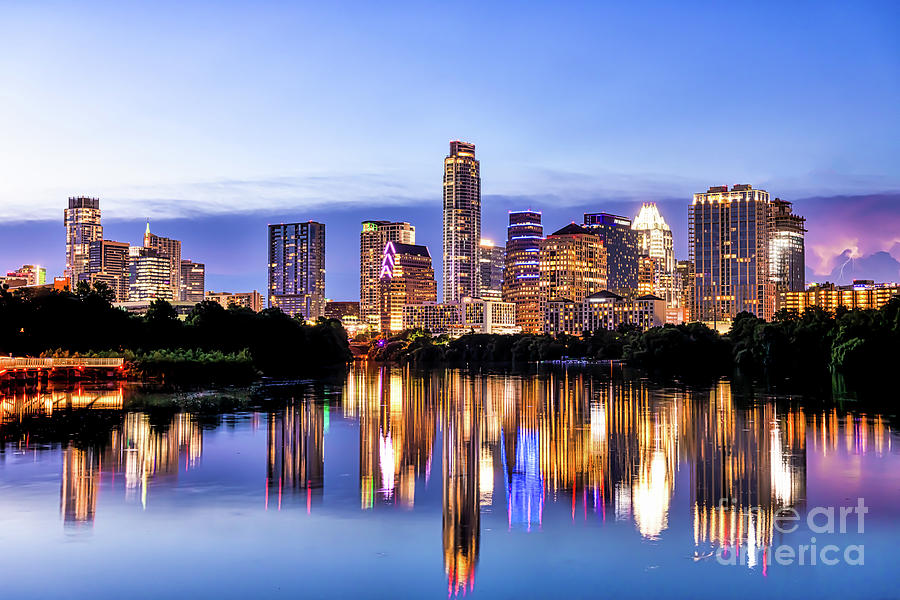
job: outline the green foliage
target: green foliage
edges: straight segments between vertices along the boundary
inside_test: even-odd
[[[196,305],[185,321],[180,320],[171,304],[163,300],[154,300],[145,316],[135,316],[112,306],[107,288],[99,283],[90,289],[86,284],[77,286],[75,293],[53,292],[38,294],[0,291],[0,353],[20,356],[94,354],[112,353],[126,358],[136,373],[155,376],[165,374],[178,379],[190,378],[189,365],[194,363],[198,376],[222,378],[231,371],[234,379],[245,379],[249,372],[245,363],[249,360],[251,370],[274,376],[304,374],[321,367],[345,364],[351,357],[346,333],[339,321],[322,319],[314,325],[308,325],[275,309],[255,313],[249,309],[234,307],[225,310],[218,303],[203,302]]]

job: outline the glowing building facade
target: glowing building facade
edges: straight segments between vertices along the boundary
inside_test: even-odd
[[[479,286],[481,298],[497,301],[502,300],[503,274],[505,263],[505,248],[496,244],[490,239],[481,239],[479,247],[479,273],[480,281]]]
[[[878,309],[895,297],[900,296],[900,283],[876,283],[871,280],[855,280],[852,285],[838,286],[832,283],[812,284],[806,289],[801,291],[783,291],[778,294],[777,308],[790,310],[800,314],[808,307],[819,307],[833,313],[839,306],[849,309]]]
[[[767,191],[754,189],[749,185],[735,185],[730,191],[727,186],[711,187],[707,192],[695,194],[689,210],[689,257],[694,265],[692,319],[711,323],[730,322],[739,312],[746,311],[770,321],[774,313],[775,289],[770,277],[769,247],[772,229],[772,212]]]
[[[476,298],[480,297],[479,280],[479,245],[481,238],[481,188],[480,163],[475,158],[475,144],[452,140],[449,154],[444,160],[443,187],[443,302],[458,302],[465,298]]]
[[[376,326],[380,323],[379,290],[384,249],[387,242],[397,242],[403,244],[415,244],[415,227],[407,222],[396,222],[381,220],[363,221],[360,236],[360,287],[359,318],[362,323]]]
[[[227,309],[231,306],[243,308],[247,308],[255,312],[260,312],[263,308],[263,297],[258,291],[254,290],[250,292],[240,292],[236,293],[228,292],[218,292],[210,291],[205,293],[204,300],[214,302]]]
[[[64,210],[64,224],[66,231],[66,251],[65,276],[69,282],[70,289],[74,289],[82,273],[88,272],[89,262],[90,243],[103,239],[103,231],[101,223],[101,212],[98,198],[80,197],[69,197],[68,202],[68,208]]]
[[[108,240],[98,240],[91,243],[89,249],[89,263],[87,272],[80,274],[80,280],[88,281],[91,285],[98,282],[104,282],[114,293],[114,302],[124,302],[129,300],[129,247],[127,243]]]
[[[539,211],[527,210],[523,211],[510,211],[509,218],[502,300],[516,304],[516,323],[525,333],[537,333],[541,331],[543,320],[539,287],[540,271],[539,267],[540,243],[543,238],[542,215]]]
[[[563,299],[579,303],[586,297],[607,288],[607,252],[601,238],[585,227],[572,223],[548,236],[541,242],[539,258],[539,281],[540,297],[542,302],[558,299]]]
[[[805,287],[805,246],[804,242],[805,224],[805,219],[793,213],[792,203],[777,198],[771,202],[773,227],[769,244],[769,263],[770,275],[777,292],[784,292],[789,291],[796,292],[803,291]]]
[[[300,316],[306,320],[314,320],[324,315],[325,299],[325,225],[314,221],[302,223],[285,223],[268,226],[269,249],[268,276],[268,301],[270,307],[277,307],[290,316]]]
[[[580,303],[560,299],[547,301],[544,306],[545,316],[544,332],[553,335],[564,334],[580,336],[585,332],[594,332],[602,329],[615,330],[621,325],[633,325],[643,330],[664,325],[666,317],[666,305],[663,299],[653,295],[645,295],[632,299],[627,299],[612,292],[605,290],[588,296]]]
[[[469,298],[457,303],[429,303],[413,305],[404,305],[403,310],[403,329],[415,328],[427,330],[434,335],[447,334],[458,336],[468,333],[503,334],[520,333],[521,329],[516,325],[516,305],[511,303]]]
[[[437,302],[436,285],[431,257],[427,247],[390,241],[384,247],[378,298],[380,315],[379,330],[386,333],[398,332],[404,330],[403,313],[405,305],[411,305]]]
[[[631,225],[638,235],[639,273],[638,294],[653,294],[663,298],[669,308],[673,309],[671,321],[681,321],[676,317],[677,309],[681,307],[681,298],[677,291],[675,272],[676,264],[672,231],[660,213],[655,203],[644,203]]]
[[[176,288],[172,285],[171,259],[167,256],[161,256],[156,249],[143,246],[130,246],[129,251],[129,285],[128,302],[134,302],[149,301],[159,299],[170,301],[175,301],[174,291]]]
[[[169,278],[172,289],[171,297],[176,300],[181,300],[181,241],[161,236],[151,233],[149,221],[144,232],[143,244],[145,248],[149,248],[154,250],[158,256],[166,258],[169,262],[170,273]]]

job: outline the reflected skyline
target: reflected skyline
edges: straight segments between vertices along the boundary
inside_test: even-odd
[[[254,431],[265,421],[265,465],[265,489],[260,503],[266,510],[327,507],[351,492],[329,478],[331,460],[329,425],[336,420],[358,429],[358,449],[340,448],[358,456],[358,474],[349,473],[361,513],[393,507],[405,511],[428,510],[431,490],[440,490],[441,543],[448,594],[463,595],[475,589],[486,516],[501,515],[509,531],[530,535],[546,529],[547,510],[552,510],[554,528],[561,512],[577,527],[620,523],[628,525],[637,539],[655,542],[666,537],[673,519],[690,522],[692,557],[701,561],[720,548],[748,554],[747,568],[766,573],[765,560],[775,543],[774,516],[782,508],[807,509],[808,456],[885,456],[896,452],[895,432],[881,415],[809,409],[785,402],[739,400],[725,379],[707,389],[657,388],[643,380],[598,378],[586,372],[549,372],[536,376],[471,374],[453,369],[420,373],[403,367],[368,367],[352,368],[343,385],[329,391],[334,400],[323,401],[318,390],[310,389],[272,409],[251,411],[249,423]],[[152,489],[177,489],[180,475],[201,467],[206,435],[222,427],[221,418],[201,427],[196,414],[180,410],[164,416],[128,410],[128,390],[120,384],[107,388],[37,389],[0,397],[0,468],[13,455],[60,455],[59,500],[61,519],[68,528],[90,526],[105,515],[100,499],[108,496],[148,507]],[[51,440],[30,438],[34,426],[84,411],[108,415],[105,433],[82,439]],[[687,484],[690,509],[674,512],[676,489]]]

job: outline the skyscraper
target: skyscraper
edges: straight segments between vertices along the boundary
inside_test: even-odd
[[[381,332],[400,332],[403,328],[403,305],[430,303],[436,302],[436,285],[431,257],[427,247],[390,241],[385,245],[379,287],[380,328]]]
[[[792,212],[792,203],[777,198],[771,202],[773,219],[773,227],[772,236],[769,243],[769,261],[770,275],[776,288],[776,292],[795,291],[803,291],[805,287],[805,249],[804,244],[805,222],[804,218]]]
[[[772,318],[774,311],[774,290],[769,271],[769,245],[772,228],[772,213],[768,193],[763,190],[755,190],[749,185],[736,185],[729,191],[727,186],[710,187],[706,193],[695,193],[689,211],[689,254],[694,266],[694,291],[691,315],[694,320],[713,322],[729,321],[740,312],[746,311],[768,320]]]
[[[443,302],[457,302],[466,297],[477,298],[479,294],[478,259],[478,249],[481,237],[481,190],[480,163],[475,158],[475,144],[452,140],[449,154],[444,161],[443,190]]]
[[[584,226],[600,237],[606,250],[607,262],[607,269],[606,276],[608,289],[620,294],[628,294],[635,291],[638,286],[638,233],[632,227],[631,220],[626,217],[605,213],[584,213]]]
[[[638,253],[641,259],[639,267],[639,286],[641,294],[654,294],[664,299],[668,308],[675,309],[680,308],[680,299],[675,288],[675,257],[672,231],[660,213],[655,203],[644,203],[631,226],[638,234]],[[671,321],[681,322],[679,318]]]
[[[128,266],[129,270],[129,301],[144,301],[158,299],[170,301],[175,300],[174,291],[171,280],[171,262],[168,256],[163,255],[155,248],[144,246],[130,246]]]
[[[385,247],[388,242],[397,242],[403,244],[415,244],[415,227],[407,222],[395,222],[380,220],[363,221],[360,236],[360,318],[362,323],[377,326],[380,320],[379,291],[382,264]]]
[[[268,225],[269,248],[268,277],[268,295],[270,307],[277,307],[291,316],[300,316],[308,320],[314,320],[324,315],[325,299],[325,225],[314,221],[303,223]]]
[[[99,198],[79,197],[69,197],[68,202],[68,208],[64,210],[64,223],[66,230],[66,257],[65,276],[69,281],[70,289],[74,289],[80,275],[88,270],[90,242],[103,239]]]
[[[171,299],[180,300],[181,296],[181,241],[156,235],[151,233],[149,221],[147,223],[143,241],[145,248],[151,248],[155,250],[158,256],[168,259],[170,271],[169,280],[172,287],[172,292]]]
[[[505,257],[505,248],[496,244],[490,239],[481,239],[479,246],[479,260],[480,294],[482,298],[499,301],[502,297],[503,274]]]
[[[541,243],[539,266],[540,277],[539,282],[541,300],[545,302],[558,299],[565,299],[579,304],[587,296],[607,289],[607,252],[601,239],[589,229],[573,223],[546,237]]]
[[[89,260],[88,271],[79,277],[83,280],[88,281],[92,286],[98,282],[104,282],[114,293],[116,303],[129,300],[129,244],[110,240],[96,240],[89,245]]]
[[[205,265],[202,263],[198,263],[185,259],[181,259],[181,267],[180,298],[182,301],[199,303],[205,300]]]
[[[539,263],[540,243],[543,238],[542,215],[539,211],[526,210],[524,211],[510,211],[504,273],[503,301],[516,303],[516,323],[525,333],[536,333],[542,330],[543,319],[540,302],[539,279]]]

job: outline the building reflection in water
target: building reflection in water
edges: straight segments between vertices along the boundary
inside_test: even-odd
[[[707,556],[719,548],[746,553],[749,568],[764,562],[773,543],[774,517],[779,509],[805,507],[807,453],[884,454],[892,451],[892,430],[882,417],[833,411],[811,412],[766,401],[751,403],[735,399],[726,380],[706,390],[662,389],[628,378],[599,379],[585,373],[550,372],[535,376],[485,375],[453,370],[417,373],[408,367],[365,367],[352,368],[340,395],[340,414],[359,423],[359,495],[362,510],[391,506],[415,508],[416,495],[429,486],[436,447],[440,444],[443,558],[451,595],[472,590],[479,555],[482,512],[505,511],[509,527],[528,532],[540,530],[548,507],[561,504],[572,521],[630,521],[638,535],[655,540],[667,531],[679,464],[689,470],[690,504],[695,558]],[[203,447],[202,431],[193,415],[181,412],[158,421],[141,412],[124,412],[122,386],[97,390],[39,390],[0,396],[0,437],[3,447],[29,451],[28,437],[12,426],[36,415],[54,415],[76,408],[109,409],[118,416],[99,443],[63,443],[60,511],[66,524],[92,523],[102,486],[122,482],[127,498],[138,496],[146,507],[151,486],[168,484],[199,460]],[[280,507],[288,499],[305,501],[307,509],[322,498],[325,474],[324,442],[328,429],[330,406],[315,389],[265,416],[252,416],[251,428],[267,426],[265,508]]]
[[[324,482],[324,459],[325,405],[320,402],[307,401],[289,404],[277,412],[268,415],[266,490],[265,503],[267,510],[274,500],[277,508],[281,509],[285,495],[304,494],[308,512],[315,497],[317,501],[321,498]]]

